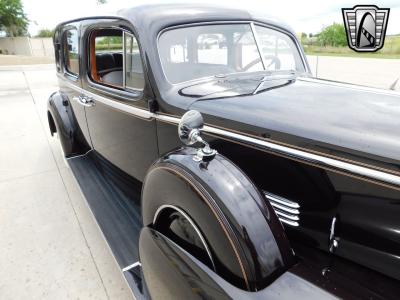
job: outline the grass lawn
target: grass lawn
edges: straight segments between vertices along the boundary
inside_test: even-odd
[[[330,47],[332,46],[325,47],[314,45],[303,45],[305,51],[307,55],[333,56],[355,57],[376,58],[400,59],[400,36],[386,36],[384,47],[380,50],[376,52],[368,53],[360,53],[354,51],[348,47]]]

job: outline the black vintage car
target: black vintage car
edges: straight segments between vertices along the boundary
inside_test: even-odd
[[[137,298],[170,299],[327,299],[331,298],[364,299],[398,299],[400,294],[400,97],[396,93],[312,78],[304,53],[293,32],[280,22],[240,10],[182,5],[144,6],[123,10],[116,16],[89,17],[65,22],[56,27],[54,42],[59,91],[51,95],[48,104],[48,120],[51,133],[58,135],[66,158],[126,278]]]

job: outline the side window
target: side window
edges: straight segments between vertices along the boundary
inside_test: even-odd
[[[57,30],[55,31],[54,40],[54,46],[55,56],[56,68],[57,72],[61,72],[61,65],[60,60],[62,56],[61,53],[60,33],[58,29]]]
[[[125,76],[125,87],[137,90],[137,89],[142,90],[144,87],[144,80],[143,69],[139,49],[138,44],[136,38],[132,35],[124,32],[125,43],[124,41],[125,48],[124,52],[125,62],[125,66],[124,70]]]
[[[69,29],[71,30],[66,30],[64,34],[64,59],[65,69],[70,73],[74,75],[78,76],[79,72],[79,44],[78,33],[77,29]]]
[[[134,36],[119,29],[100,29],[92,32],[89,39],[90,67],[90,76],[93,81],[100,84],[120,89],[129,90],[129,89],[138,90],[142,90],[144,86],[144,81],[142,63],[137,41]]]

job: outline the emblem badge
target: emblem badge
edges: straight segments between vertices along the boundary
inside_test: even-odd
[[[351,8],[343,8],[342,11],[344,22],[347,34],[347,40],[350,48],[358,52],[375,52],[383,47],[390,10],[389,8],[379,8],[374,5],[358,5]]]

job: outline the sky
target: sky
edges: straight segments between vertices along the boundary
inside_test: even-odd
[[[388,23],[387,34],[400,34],[400,0],[375,0],[375,2],[362,2],[342,0],[300,0],[296,1],[282,0],[205,0],[200,1],[182,0],[137,0],[133,1],[119,0],[108,0],[106,4],[98,5],[96,0],[22,0],[26,14],[31,21],[29,28],[29,32],[33,37],[40,29],[47,28],[51,29],[61,22],[70,19],[92,15],[105,15],[109,13],[114,13],[120,9],[145,4],[170,3],[207,3],[216,4],[228,7],[243,8],[267,14],[278,18],[284,21],[288,24],[298,33],[302,32],[315,34],[325,27],[334,23],[343,23],[341,8],[348,8],[358,4],[373,4],[379,7],[391,9]]]

